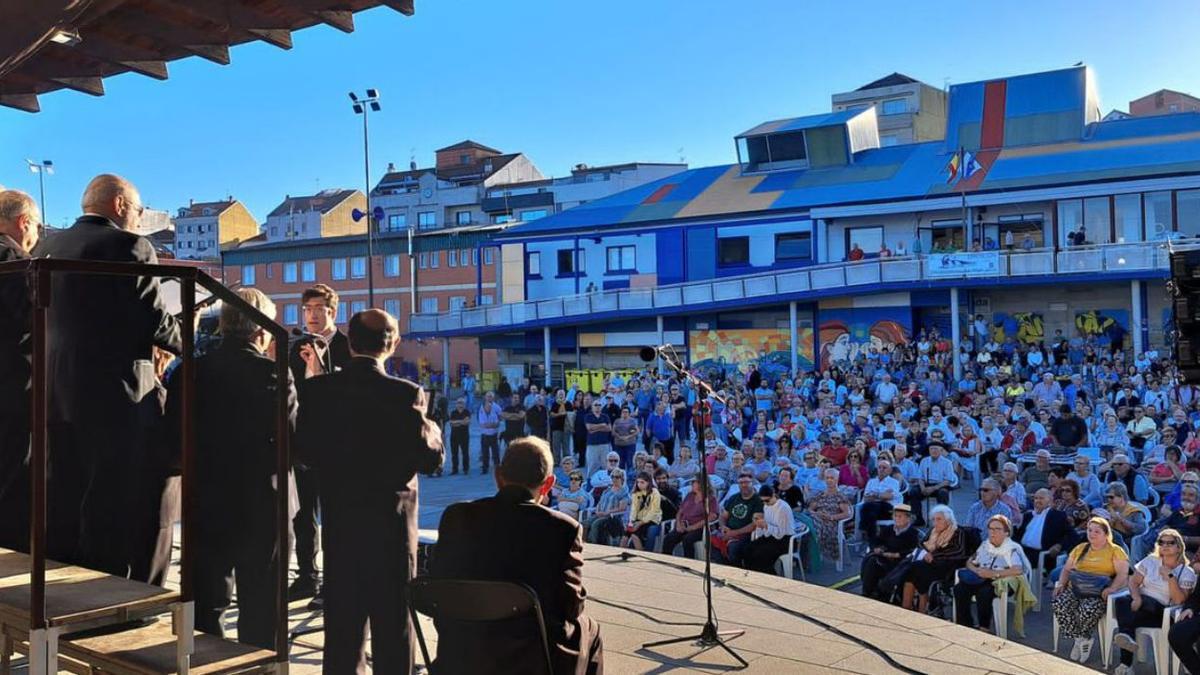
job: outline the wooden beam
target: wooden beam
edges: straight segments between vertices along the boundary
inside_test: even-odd
[[[140,47],[130,43],[111,39],[99,31],[89,31],[87,38],[76,45],[70,47],[59,45],[53,46],[58,50],[73,50],[74,53],[86,55],[145,76],[160,80],[166,80],[168,76],[166,61],[160,52]]]
[[[382,0],[382,4],[406,16],[411,16],[415,13],[414,0]]]
[[[249,28],[245,31],[261,39],[263,41],[282,49],[291,49],[293,45],[291,35],[291,31],[286,29],[271,29]]]
[[[320,21],[341,31],[347,33],[352,33],[354,30],[354,23],[353,12],[346,10],[318,10],[313,13]]]
[[[105,92],[102,79],[101,77],[56,77],[51,80],[59,83],[70,89],[94,96],[103,96]]]
[[[273,15],[234,0],[144,0],[149,3],[168,6],[195,18],[206,21],[223,31],[231,38],[236,34],[251,40],[260,39],[282,49],[292,49],[291,29],[295,23],[285,18]]]
[[[40,112],[40,105],[36,94],[0,94],[0,105],[32,113]]]
[[[221,65],[230,64],[229,49],[229,38],[227,30],[205,30],[184,24],[172,22],[161,17],[148,12],[137,14],[123,11],[114,13],[105,19],[106,27],[112,27],[113,31],[130,35],[142,36],[163,44],[175,47]]]

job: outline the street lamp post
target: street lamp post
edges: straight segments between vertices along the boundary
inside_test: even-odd
[[[52,160],[43,160],[39,163],[29,159],[25,159],[31,172],[39,175],[39,187],[42,222],[48,222],[49,220],[46,210],[45,203],[44,178],[45,174],[53,174],[53,170],[54,166]]]
[[[377,112],[381,110],[379,91],[373,88],[368,88],[362,98],[353,92],[349,93],[354,113],[362,115],[363,123],[364,169],[364,178],[366,199],[367,245],[368,307],[375,308],[374,297],[373,266],[374,259],[373,252],[373,216],[370,200],[371,193],[369,151],[368,122],[369,111]]]

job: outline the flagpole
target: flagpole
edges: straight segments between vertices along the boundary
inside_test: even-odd
[[[965,165],[965,153],[964,149],[960,147],[959,154],[959,175],[958,186],[960,190],[962,215],[964,242],[964,250],[971,251],[971,242],[968,240],[970,235],[970,224],[968,221],[966,200],[965,197],[965,188],[963,185],[963,175],[967,168]]]

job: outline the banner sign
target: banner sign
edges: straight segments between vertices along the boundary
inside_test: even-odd
[[[987,251],[983,252],[943,253],[930,254],[926,259],[926,276],[933,278],[957,277],[970,276],[998,276],[1000,269],[1000,257],[998,251]]]

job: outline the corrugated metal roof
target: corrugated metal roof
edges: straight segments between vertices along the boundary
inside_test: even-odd
[[[222,256],[224,263],[236,265],[323,259],[366,255],[367,245],[365,235],[318,238],[249,246],[223,251]],[[414,252],[472,248],[491,239],[494,232],[504,229],[498,225],[418,233],[414,240]],[[385,233],[374,237],[373,246],[376,255],[407,254],[407,233]]]

